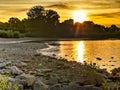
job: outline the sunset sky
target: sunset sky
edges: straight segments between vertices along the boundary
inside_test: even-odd
[[[61,18],[60,17],[60,21],[62,21],[66,19],[73,18],[74,16],[74,12],[79,11],[84,11],[88,19],[89,20],[96,22],[94,23],[106,25],[115,24],[120,26],[120,0],[0,0],[0,21],[6,22],[10,17],[17,17],[21,19],[26,18],[26,13],[32,6],[39,5],[43,6],[47,9],[52,9],[57,11]]]

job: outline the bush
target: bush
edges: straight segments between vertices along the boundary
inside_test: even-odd
[[[10,83],[6,82],[8,81],[8,77],[4,75],[0,75],[0,90],[18,90],[18,88],[16,84],[8,82]]]
[[[20,38],[21,34],[20,36],[20,32],[16,31],[14,32],[13,33],[13,37],[16,38]]]
[[[9,31],[4,30],[0,30],[0,37],[5,38],[19,38],[24,36],[24,35],[17,31],[13,31],[7,30]]]

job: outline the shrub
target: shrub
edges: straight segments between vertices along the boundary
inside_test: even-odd
[[[18,88],[16,84],[9,82],[10,83],[7,82],[8,78],[8,76],[2,75],[0,75],[0,90],[18,90]]]
[[[4,30],[0,30],[0,37],[5,38],[19,38],[25,36],[18,31],[13,31],[7,30],[9,31]]]

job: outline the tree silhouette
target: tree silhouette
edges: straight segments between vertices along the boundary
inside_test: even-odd
[[[35,6],[31,8],[27,13],[28,17],[27,21],[26,21],[31,30],[29,31],[35,32],[41,36],[49,36],[54,33],[54,30],[53,30],[59,22],[59,19],[60,17],[56,11],[52,10],[45,10],[44,7],[40,6]]]
[[[8,21],[9,26],[10,30],[14,31],[18,29],[20,22],[20,20],[19,19],[15,17],[11,17]]]
[[[46,15],[45,13],[46,17],[45,15],[46,19],[46,21],[47,23],[55,25],[59,23],[59,19],[60,17],[56,11],[52,10],[46,10]]]
[[[44,7],[40,6],[35,6],[31,8],[27,13],[27,15],[29,19],[34,19],[40,17],[38,18],[42,18],[45,14]]]

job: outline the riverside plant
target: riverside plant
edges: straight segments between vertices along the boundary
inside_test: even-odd
[[[117,87],[115,89],[111,89],[108,85],[107,87],[107,81],[105,79],[104,82],[102,84],[102,90],[119,90],[118,85],[116,84],[114,84],[114,87]]]
[[[18,90],[17,84],[11,83],[13,82],[8,82],[8,76],[4,75],[0,75],[0,90]]]

